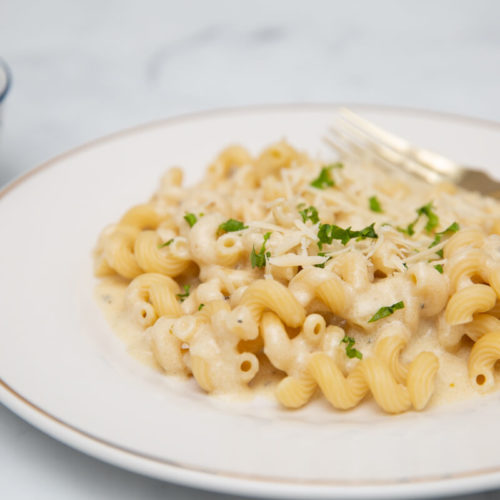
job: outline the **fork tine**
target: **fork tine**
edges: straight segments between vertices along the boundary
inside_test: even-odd
[[[346,156],[356,156],[361,158],[367,156],[367,153],[370,153],[365,146],[365,145],[357,141],[355,137],[350,137],[345,134],[343,130],[332,127],[330,129],[331,134],[329,138],[330,145],[332,145],[337,151]]]
[[[360,130],[364,134],[390,146],[400,153],[404,153],[408,151],[411,146],[406,140],[396,136],[384,130],[359,116],[347,108],[342,108],[340,111],[340,115],[346,122]]]
[[[336,127],[332,127],[331,131],[338,137],[342,137],[344,141],[350,144],[354,144],[358,148],[370,152],[372,156],[378,159],[379,163],[400,167],[422,178],[428,182],[435,183],[443,180],[443,175],[428,167],[413,158],[409,157],[388,145],[376,136],[374,136],[358,126],[353,124],[343,116],[337,122]]]
[[[374,149],[368,146],[364,143],[358,143],[357,138],[344,133],[344,130],[337,129],[334,127],[330,127],[330,136],[323,138],[325,142],[338,153],[340,157],[354,157],[362,161],[366,160],[367,156],[372,161],[389,170],[396,170],[396,165],[377,153]]]
[[[355,141],[361,147],[369,150],[389,163],[393,165],[405,168],[409,170],[413,173],[425,178],[431,181],[436,180],[433,172],[429,174],[426,170],[422,172],[419,166],[414,164],[412,160],[408,158],[401,152],[392,148],[381,140],[370,135],[364,130],[352,125],[349,121],[341,117],[339,121],[339,126],[338,131],[346,140]]]
[[[323,140],[333,149],[338,153],[340,157],[344,157],[351,156],[353,153],[348,146],[348,145],[343,144],[340,140],[336,140],[335,136],[331,136],[333,137],[325,137]]]
[[[352,124],[346,117],[341,117],[339,122],[344,131],[348,130],[352,136],[357,136],[363,143],[364,147],[374,151],[380,156],[389,162],[405,169],[429,182],[438,182],[443,180],[441,175],[433,170],[421,164],[417,161],[405,154],[406,147],[403,139],[396,138],[402,150],[394,148],[379,137],[371,134],[363,128]],[[372,125],[367,122],[369,127]]]
[[[341,108],[341,117],[351,126],[370,139],[378,143],[382,143],[386,148],[399,154],[406,158],[411,159],[415,164],[419,164],[423,167],[432,171],[437,172],[455,181],[461,174],[460,168],[452,161],[445,157],[430,151],[412,146],[410,142],[391,133],[381,128],[362,118],[346,108]]]

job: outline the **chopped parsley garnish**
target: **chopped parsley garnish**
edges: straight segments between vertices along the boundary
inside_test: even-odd
[[[193,227],[196,223],[198,219],[194,213],[186,213],[186,214],[184,217],[184,218],[191,228],[192,227]]]
[[[357,358],[361,360],[363,356],[361,352],[355,348],[353,347],[355,343],[355,339],[346,335],[341,339],[340,343],[345,343],[346,345],[346,353],[347,357],[351,359],[353,358]]]
[[[319,222],[319,217],[317,209],[313,206],[309,206],[303,210],[300,210],[299,212],[301,216],[304,223],[308,220],[310,220],[314,224]]]
[[[184,293],[181,293],[177,294],[177,296],[180,300],[182,303],[190,294],[190,289],[191,285],[183,285]]]
[[[408,235],[411,236],[414,234],[414,226],[418,218],[416,220],[409,224],[408,225],[406,228],[403,228],[398,226],[396,229],[400,232]]]
[[[430,232],[438,226],[439,222],[439,218],[433,210],[433,203],[432,201],[427,204],[417,209],[418,216],[423,215],[427,217],[427,222],[425,227],[426,231]]]
[[[253,246],[250,257],[252,269],[256,267],[261,268],[265,267],[266,259],[270,257],[270,252],[266,252],[265,246],[267,241],[271,235],[271,231],[264,234],[264,240],[258,254]]]
[[[442,264],[436,264],[438,265],[434,265],[434,267],[439,273],[443,274],[443,268]]]
[[[219,235],[224,233],[231,232],[239,231],[248,228],[248,226],[245,226],[243,222],[230,218],[230,219],[223,223],[219,225],[217,234]]]
[[[459,224],[457,222],[453,222],[450,226],[440,233],[448,234],[457,232],[460,228]]]
[[[414,226],[419,220],[421,216],[427,216],[427,222],[425,226],[426,231],[430,232],[434,229],[439,225],[439,219],[438,215],[434,211],[433,203],[432,201],[427,204],[421,207],[416,210],[417,214],[416,219],[412,222],[405,228],[397,227],[397,230],[410,236],[414,235]]]
[[[326,263],[333,257],[329,256],[328,256],[326,260],[322,263],[314,265],[314,267],[323,268],[324,268]],[[323,252],[318,252],[318,256],[326,257],[325,253]]]
[[[318,177],[311,182],[310,185],[318,189],[325,189],[326,187],[330,187],[334,186],[334,182],[330,175],[330,171],[328,168],[324,167],[325,168],[322,168],[320,173]]]
[[[405,308],[404,307],[404,301],[400,301],[390,306],[384,306],[379,309],[372,317],[368,322],[374,322],[386,317],[387,317],[393,314],[396,310]]]
[[[359,231],[354,231],[360,234],[356,235],[359,241],[360,240],[370,238],[376,239],[378,236],[374,229],[374,223],[372,223],[372,224],[364,228]]]
[[[375,196],[371,196],[369,199],[369,206],[370,210],[374,212],[381,213],[383,212],[381,205],[377,197]]]
[[[322,168],[318,177],[311,182],[310,185],[318,189],[324,189],[328,187],[333,187],[335,184],[334,180],[331,177],[331,170],[334,168],[343,168],[343,164],[338,162],[326,166]]]
[[[318,243],[319,248],[321,249],[323,244],[331,244],[333,240],[340,240],[343,245],[346,245],[351,239],[356,238],[360,240],[368,238],[378,238],[378,236],[374,229],[374,222],[372,224],[358,231],[353,231],[349,226],[346,230],[336,225],[324,224],[320,224],[318,235],[319,242]]]
[[[159,244],[158,247],[159,249],[162,248],[169,246],[174,240],[173,238],[171,239],[166,242]]]
[[[201,311],[205,305],[204,303],[200,303],[199,308],[198,306],[198,311]]]
[[[459,224],[457,222],[453,222],[449,227],[444,230],[440,232],[435,234],[435,238],[429,246],[429,248],[431,248],[439,244],[444,236],[448,236],[457,232],[460,228]]]

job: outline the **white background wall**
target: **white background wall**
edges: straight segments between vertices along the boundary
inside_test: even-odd
[[[500,2],[494,0],[346,1],[260,1],[186,0],[182,1],[54,0],[0,0],[0,56],[9,61],[14,77],[12,91],[8,97],[0,139],[0,185],[50,157],[104,134],[151,120],[203,109],[277,102],[361,102],[419,107],[500,120]],[[82,455],[41,434],[0,406],[0,494],[1,498],[101,499],[219,498],[214,494],[204,494],[130,474]],[[475,495],[473,499],[496,498],[497,493]]]

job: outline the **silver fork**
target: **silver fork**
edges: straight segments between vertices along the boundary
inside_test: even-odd
[[[430,183],[437,183],[445,181],[452,182],[463,188],[500,199],[500,183],[493,179],[484,171],[470,168],[460,165],[445,157],[433,152],[420,148],[415,147],[406,140],[386,131],[345,108],[340,111],[340,117],[335,126],[330,129],[331,135],[325,140],[343,157],[355,157],[359,159],[369,158],[389,168],[402,168],[414,175]]]

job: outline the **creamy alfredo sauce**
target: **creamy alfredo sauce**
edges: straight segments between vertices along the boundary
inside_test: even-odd
[[[435,381],[435,390],[427,408],[447,403],[481,397],[470,384],[467,368],[467,361],[472,343],[464,338],[463,345],[455,352],[447,352],[439,343],[431,321],[423,320],[400,357],[404,363],[410,363],[421,351],[430,351],[437,355],[440,365]],[[128,282],[115,276],[102,279],[96,287],[95,295],[102,311],[114,331],[126,346],[128,353],[140,362],[160,372],[161,368],[155,360],[150,348],[148,340],[144,330],[133,322],[126,310],[124,296]],[[230,395],[242,398],[272,394],[276,384],[284,374],[273,367],[263,355],[258,358],[261,363],[257,376],[250,384],[250,390],[238,384]],[[353,329],[348,334],[356,339],[356,346],[365,356],[369,356],[376,342],[377,335],[363,333],[361,329]],[[360,307],[374,308],[370,300],[366,300]],[[346,367],[350,370],[356,361],[349,360]],[[339,351],[345,348],[345,344],[338,344]],[[500,388],[497,380],[496,389]]]

